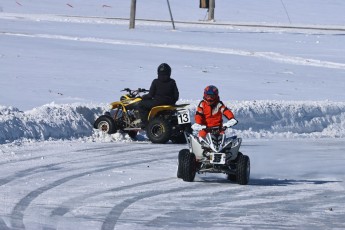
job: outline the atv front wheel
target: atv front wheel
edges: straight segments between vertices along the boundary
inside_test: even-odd
[[[116,132],[117,131],[116,128],[114,120],[110,116],[106,115],[103,115],[96,119],[96,120],[94,124],[94,128],[99,130],[105,133],[112,134]]]
[[[238,184],[243,185],[244,185],[248,184],[250,175],[250,160],[248,156],[240,154],[238,157],[238,160],[236,172],[236,176]]]
[[[179,151],[178,158],[178,163],[177,178],[182,178],[183,176],[183,165],[182,167],[184,157],[189,153],[189,150],[187,149],[183,149]]]
[[[172,131],[172,129],[170,125],[167,121],[162,118],[157,117],[159,118],[154,118],[150,121],[149,122],[146,129],[146,134],[152,143],[159,143],[163,144],[167,142],[170,138]]]
[[[188,151],[184,156],[182,159],[182,179],[185,181],[190,182],[194,181],[195,176],[196,172],[196,159],[195,154]]]

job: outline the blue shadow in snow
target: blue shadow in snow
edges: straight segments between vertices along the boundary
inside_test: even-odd
[[[264,178],[260,179],[256,178],[251,178],[248,185],[255,186],[284,186],[300,184],[319,184],[336,183],[343,182],[341,181],[321,180],[306,180],[288,179],[284,179]]]
[[[302,180],[294,179],[286,179],[264,178],[250,178],[249,182],[247,186],[284,186],[302,184],[315,184],[315,185],[331,183],[339,183],[343,181],[331,180],[306,180],[300,179]],[[196,179],[195,182],[208,183],[213,183],[222,184],[224,183],[237,184],[237,183],[215,175],[210,175],[208,176],[203,176],[198,178],[200,179]]]

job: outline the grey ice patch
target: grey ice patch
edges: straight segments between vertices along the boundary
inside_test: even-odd
[[[3,9],[0,5],[0,12],[3,12]]]

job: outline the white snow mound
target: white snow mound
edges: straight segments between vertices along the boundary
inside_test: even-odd
[[[224,103],[232,110],[239,122],[230,132],[235,133],[243,137],[250,138],[292,138],[311,137],[315,138],[328,137],[345,137],[345,103],[324,101],[320,102],[308,101],[304,102],[288,101],[241,101],[239,102]],[[40,141],[45,140],[68,139],[91,137],[93,141],[98,140],[105,140],[107,139],[93,128],[93,124],[96,118],[106,111],[104,105],[76,104],[58,104],[52,103],[26,111],[21,111],[17,108],[0,106],[0,144],[8,143],[15,141],[28,140]],[[182,101],[189,103],[190,112],[193,118],[198,101]],[[116,141],[129,140],[128,136],[116,134],[109,140]],[[138,139],[146,140],[141,134]]]

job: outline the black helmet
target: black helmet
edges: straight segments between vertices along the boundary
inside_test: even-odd
[[[157,69],[157,72],[158,76],[165,75],[169,76],[170,78],[171,72],[171,68],[168,64],[164,63],[163,63],[159,65]]]

